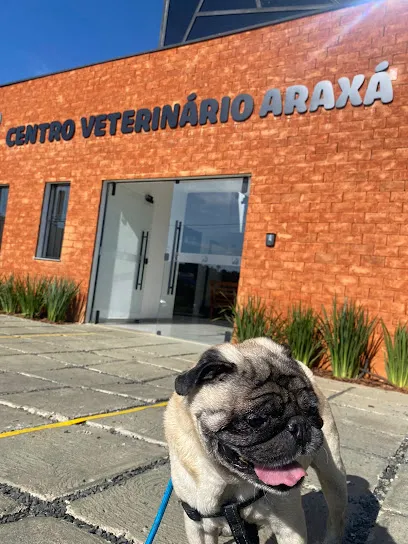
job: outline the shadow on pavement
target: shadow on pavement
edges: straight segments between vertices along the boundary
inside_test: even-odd
[[[349,500],[345,534],[343,544],[397,544],[394,539],[390,536],[386,528],[376,525],[377,519],[380,509],[380,505],[374,494],[370,491],[368,482],[364,479],[358,476],[352,475],[348,475],[348,480]],[[306,515],[308,527],[309,543],[311,544],[323,542],[328,513],[327,506],[322,492],[312,491],[303,496],[303,505]],[[375,537],[371,534],[375,526]]]
[[[398,544],[391,536],[386,528],[376,524],[381,505],[369,488],[369,483],[364,479],[358,476],[348,475],[349,500],[345,534],[342,544]],[[308,530],[308,544],[320,544],[324,541],[328,512],[327,506],[322,491],[311,491],[302,497],[303,507],[305,511]],[[273,537],[268,540],[266,544],[276,544],[276,539]],[[229,541],[225,544],[233,544],[235,541]]]

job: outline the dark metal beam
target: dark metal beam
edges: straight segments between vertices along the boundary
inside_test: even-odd
[[[262,8],[258,9],[256,8],[242,9],[220,10],[201,12],[197,14],[197,17],[219,16],[232,15],[243,15],[248,14],[269,13],[284,12],[299,11],[303,11],[320,10],[327,9],[331,4],[313,4],[309,6],[299,6],[289,5],[280,7],[266,8]]]
[[[199,0],[195,11],[188,27],[185,33],[183,38],[183,42],[186,42],[195,22],[196,19],[199,14],[200,11],[203,4],[204,0]]]
[[[164,47],[165,43],[166,33],[167,29],[168,15],[169,10],[170,0],[164,0],[163,15],[161,25],[159,43],[159,47]]]

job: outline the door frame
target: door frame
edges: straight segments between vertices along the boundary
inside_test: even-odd
[[[92,316],[94,307],[96,290],[96,285],[98,277],[100,254],[106,215],[108,196],[108,191],[111,186],[114,191],[115,186],[120,183],[155,183],[163,182],[176,183],[182,181],[197,181],[234,179],[247,178],[250,186],[251,184],[251,174],[245,173],[239,173],[241,174],[221,175],[193,176],[162,178],[114,179],[107,179],[102,181],[101,195],[98,216],[97,225],[89,284],[85,316],[85,323],[92,323]]]

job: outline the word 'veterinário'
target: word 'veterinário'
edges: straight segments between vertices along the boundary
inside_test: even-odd
[[[179,128],[209,124],[226,123],[231,119],[236,122],[244,122],[252,116],[256,105],[251,94],[240,94],[233,98],[225,96],[220,101],[210,98],[197,102],[196,92],[187,96],[187,102],[183,105],[178,103],[150,109],[146,108],[82,117],[80,123],[82,138],[96,137],[114,136],[118,133],[127,134]],[[328,110],[344,108],[349,101],[354,108],[362,105],[369,106],[378,100],[385,104],[392,102],[394,93],[391,79],[388,73],[389,63],[383,60],[376,68],[368,83],[367,88],[363,98],[360,92],[366,78],[361,74],[355,76],[352,81],[346,77],[339,78],[338,82],[341,92],[337,99],[331,81],[322,81],[316,84],[310,99],[309,89],[303,85],[289,86],[283,94],[278,88],[269,89],[265,94],[259,110],[259,117],[291,115],[296,111],[301,114],[308,112],[314,112],[321,108]],[[53,121],[49,123],[31,124],[10,128],[6,136],[6,143],[10,147],[65,140],[72,140],[77,132],[76,122],[72,119],[68,119],[63,122]]]

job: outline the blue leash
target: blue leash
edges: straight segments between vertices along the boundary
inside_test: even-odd
[[[145,544],[152,544],[160,525],[162,520],[170,498],[173,490],[172,480],[170,479],[168,483],[163,497],[159,508],[150,531]]]

